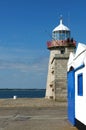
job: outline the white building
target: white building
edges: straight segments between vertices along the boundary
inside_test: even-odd
[[[79,43],[75,54],[74,53],[70,53],[70,57],[69,57],[67,70],[68,72],[68,118],[70,122],[75,126],[77,121],[83,124],[84,126],[85,124],[85,130],[86,128],[86,45],[81,43]]]

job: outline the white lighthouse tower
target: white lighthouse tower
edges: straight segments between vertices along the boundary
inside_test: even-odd
[[[50,56],[49,60],[48,73],[47,79],[46,92],[46,98],[50,99],[54,99],[60,101],[66,101],[67,93],[67,82],[66,84],[67,80],[67,70],[66,72],[68,57],[69,59],[69,54],[70,52],[74,52],[75,46],[76,48],[76,44],[75,40],[72,39],[70,35],[71,35],[70,29],[66,26],[63,23],[62,18],[60,19],[60,23],[57,27],[56,26],[52,32],[52,41],[48,41],[47,43],[47,47],[50,51]]]

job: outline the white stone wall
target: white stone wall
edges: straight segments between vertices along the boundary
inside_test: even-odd
[[[50,51],[50,55],[48,69],[47,81],[46,88],[46,93],[45,97],[49,99],[52,98],[52,99],[56,99],[60,101],[62,100],[63,101],[67,101],[67,64],[69,56],[70,51],[72,51],[73,52],[75,47],[65,47],[65,51],[64,52],[62,55],[61,50],[64,49],[64,47],[60,46],[62,47],[59,46],[58,48],[52,48]]]
[[[67,70],[69,71],[71,66],[74,68],[75,72],[75,87],[74,85],[75,89],[75,118],[81,122],[82,123],[86,125],[86,45],[81,43],[79,43],[75,54],[71,53],[70,56],[68,63],[68,65]],[[78,75],[81,74],[83,75],[83,87],[82,85],[83,89],[83,95],[79,95],[78,92],[78,85],[79,87],[78,82]],[[82,68],[77,68],[81,66],[84,65]]]
[[[46,98],[52,98],[53,97],[54,99],[55,95],[53,91],[52,91],[54,88],[53,89],[54,85],[53,85],[54,75],[52,73],[53,69],[54,71],[54,66],[52,62],[53,59],[56,53],[58,53],[58,51],[56,50],[51,50],[50,53],[49,63],[48,68],[47,83],[46,88],[46,96],[45,94]],[[51,84],[52,86],[50,86]]]

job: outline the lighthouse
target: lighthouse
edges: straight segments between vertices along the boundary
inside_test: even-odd
[[[67,101],[67,64],[70,52],[74,52],[74,51],[76,47],[76,41],[72,38],[71,37],[71,32],[69,28],[63,24],[63,20],[64,19],[60,18],[60,22],[58,26],[53,29],[52,34],[52,40],[47,42],[47,47],[50,51],[50,55],[48,69],[47,81],[46,88],[46,93],[45,97],[49,99],[53,99],[59,101]]]

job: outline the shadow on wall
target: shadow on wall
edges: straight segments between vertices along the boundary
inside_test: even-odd
[[[86,125],[83,124],[76,119],[75,121],[76,123],[75,124],[77,125],[75,125],[78,129],[79,130],[86,130]]]

